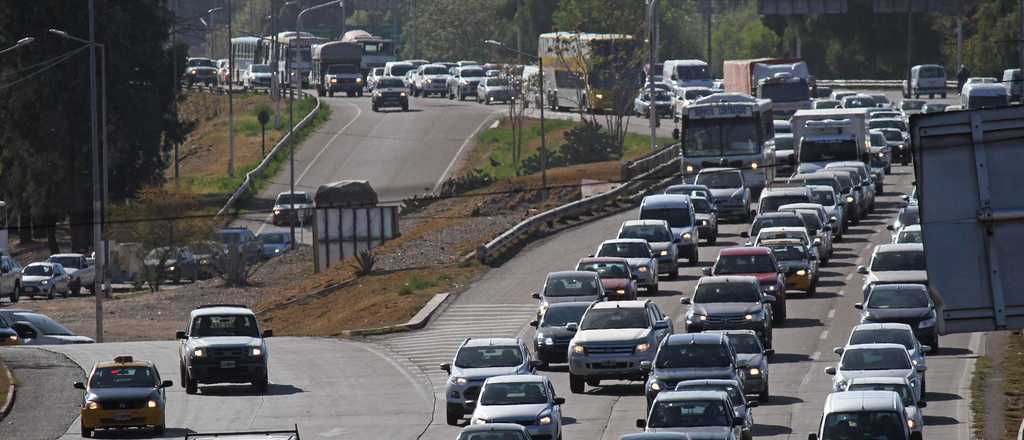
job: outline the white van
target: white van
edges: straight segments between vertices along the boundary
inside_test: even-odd
[[[928,95],[929,98],[934,98],[937,94],[944,99],[947,97],[946,82],[946,72],[944,66],[932,64],[912,66],[909,86],[906,80],[903,81],[903,97],[908,99],[911,98],[919,99],[922,95]]]
[[[403,61],[393,61],[391,62],[387,62],[384,67],[384,76],[390,76],[402,78],[406,76],[407,72],[416,68],[415,64]]]
[[[817,431],[808,435],[808,440],[834,440],[856,438],[883,438],[889,440],[922,440],[921,432],[912,432],[908,424],[902,401],[898,393],[891,391],[847,391],[828,394]]]
[[[704,61],[695,59],[689,59],[687,60],[669,60],[664,62],[662,77],[662,81],[668,84],[673,88],[686,87],[705,87],[711,89],[714,85],[710,73],[708,64]]]
[[[1003,84],[984,83],[972,83],[964,86],[961,96],[961,106],[966,109],[970,110],[983,108],[1000,107],[1009,105],[1009,93],[1007,89]]]
[[[1022,90],[1024,90],[1024,82],[1022,82],[1021,68],[1017,68],[1015,69],[1007,69],[1003,71],[1002,82],[1010,91],[1011,100],[1021,100],[1023,95]]]

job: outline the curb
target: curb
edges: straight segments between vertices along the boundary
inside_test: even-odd
[[[4,374],[6,375],[10,385],[6,391],[6,400],[4,406],[0,410],[0,420],[4,419],[13,407],[16,394],[15,393],[16,388],[13,375],[9,368],[4,367]]]
[[[429,320],[446,300],[450,297],[449,293],[435,294],[410,320],[405,323],[382,327],[363,329],[346,330],[340,333],[341,336],[347,337],[370,336],[409,331],[424,328]]]

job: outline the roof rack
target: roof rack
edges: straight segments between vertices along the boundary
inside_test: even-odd
[[[248,309],[248,306],[237,304],[204,304],[206,305],[201,305],[195,308],[198,309],[212,308],[221,307],[225,307],[244,308]]]

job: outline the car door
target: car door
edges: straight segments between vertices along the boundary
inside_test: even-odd
[[[557,395],[551,381],[545,378],[545,382],[548,389],[549,399],[549,404],[552,409],[552,414],[556,416],[552,418],[555,420],[560,428],[562,423],[561,414],[561,407],[555,403],[555,399]]]
[[[671,333],[671,328],[672,326],[671,321],[665,320],[658,307],[652,303],[647,304],[647,310],[649,318],[656,340],[656,345],[660,343],[667,335]],[[658,322],[663,320],[668,321],[668,327],[660,329],[655,328]],[[651,349],[657,349],[657,347],[651,347]]]
[[[45,343],[45,336],[32,324],[26,321],[18,321],[13,324],[12,327],[16,332],[21,340],[23,345],[37,345]]]

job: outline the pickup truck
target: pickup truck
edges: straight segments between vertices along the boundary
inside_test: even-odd
[[[91,294],[95,294],[96,288],[95,266],[88,262],[86,256],[82,254],[72,253],[66,254],[55,254],[50,256],[46,261],[52,263],[58,263],[63,266],[69,277],[69,290],[72,295],[79,295],[83,287],[88,288]]]

